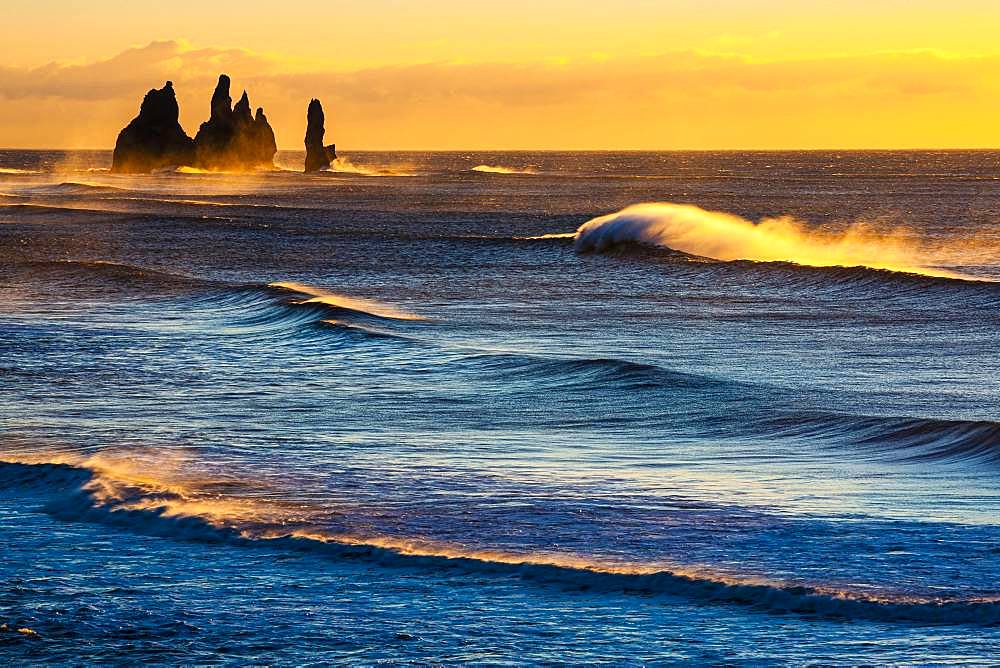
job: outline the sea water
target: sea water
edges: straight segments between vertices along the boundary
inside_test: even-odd
[[[0,660],[12,663],[585,663],[988,662],[1000,649],[1000,152],[462,153],[353,153],[323,174],[301,175],[302,153],[281,153],[273,173],[207,174],[168,170],[144,177],[109,174],[110,152],[0,151],[0,619]]]

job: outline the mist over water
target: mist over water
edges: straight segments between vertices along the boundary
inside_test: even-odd
[[[0,152],[0,418],[0,527],[6,558],[0,569],[0,621],[38,631],[5,645],[18,662],[200,662],[226,656],[239,663],[364,662],[769,662],[976,662],[1000,649],[997,539],[1000,414],[1000,152],[721,153],[350,153],[328,173],[302,175],[300,154],[280,153],[276,171],[245,174],[168,172],[140,178],[107,174],[108,153]]]

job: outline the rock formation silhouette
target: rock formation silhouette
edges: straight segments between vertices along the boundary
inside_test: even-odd
[[[179,109],[172,83],[168,80],[163,88],[150,90],[141,103],[139,114],[119,134],[114,151],[112,171],[119,173],[148,173],[161,168],[186,166],[209,170],[245,171],[263,168],[271,170],[277,149],[275,135],[261,107],[252,115],[248,96],[245,90],[234,107],[230,95],[230,77],[221,73],[211,100],[210,118],[202,124],[193,141],[179,125]],[[327,149],[322,148],[323,126],[323,111],[316,100],[319,116],[319,148],[329,152],[325,167],[335,156],[332,146]],[[310,120],[314,109],[310,104]]]
[[[324,147],[323,143],[325,132],[325,117],[320,100],[312,99],[308,105],[307,116],[307,127],[304,141],[306,150],[305,167],[304,172],[313,172],[330,167],[332,161],[336,159],[335,143]]]
[[[191,165],[195,158],[195,144],[179,125],[179,108],[171,81],[167,81],[162,89],[152,89],[146,93],[137,116],[119,133],[113,155],[112,173],[146,173],[159,169],[174,166]]]
[[[194,167],[211,170],[247,170],[273,167],[273,158],[277,150],[274,133],[265,116],[262,108],[258,108],[255,117],[251,115],[249,99],[246,90],[235,106],[231,106],[230,87],[230,78],[222,73],[212,97],[209,120],[201,124],[194,140]]]

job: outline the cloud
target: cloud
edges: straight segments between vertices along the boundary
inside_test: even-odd
[[[668,148],[673,147],[968,145],[1000,144],[988,112],[1000,106],[1000,89],[994,73],[1000,69],[999,57],[953,58],[930,52],[888,53],[835,58],[757,62],[738,57],[688,51],[646,57],[589,59],[569,62],[473,63],[422,63],[353,71],[335,71],[241,49],[193,46],[177,41],[158,41],[90,64],[51,64],[29,69],[0,67],[0,146],[111,145],[118,130],[133,116],[144,91],[173,79],[182,105],[182,122],[191,134],[207,113],[209,95],[220,71],[232,75],[237,95],[245,85],[253,103],[265,106],[282,146],[298,147],[303,129],[306,102],[319,96],[331,113],[334,138],[346,145],[383,148],[568,147]]]
[[[157,41],[142,47],[129,49],[109,59],[83,65],[51,63],[37,68],[27,69],[0,67],[0,98],[14,99],[29,98],[57,98],[73,100],[98,101],[114,100],[138,88],[147,88],[163,79],[175,79],[189,81],[218,77],[219,69],[265,71],[272,64],[266,59],[241,49],[194,49],[179,41]]]

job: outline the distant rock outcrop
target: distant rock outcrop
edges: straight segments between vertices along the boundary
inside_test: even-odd
[[[202,124],[194,140],[194,167],[211,170],[245,170],[273,167],[273,158],[277,150],[274,133],[265,116],[262,108],[258,108],[255,117],[251,115],[249,99],[245,90],[236,105],[232,106],[230,94],[230,78],[222,73],[212,97],[210,119]]]
[[[211,100],[210,118],[200,126],[194,139],[190,138],[179,124],[179,109],[172,82],[168,81],[162,89],[150,90],[143,99],[139,113],[119,134],[114,151],[112,171],[120,173],[148,173],[158,169],[173,167],[194,167],[205,170],[246,171],[263,168],[270,169],[277,151],[275,135],[261,107],[252,115],[247,92],[233,106],[230,94],[230,77],[221,73]],[[314,98],[309,104],[307,118],[305,172],[312,172],[329,167],[336,158],[335,145],[323,146],[325,117],[320,101]]]
[[[309,104],[307,112],[307,128],[304,141],[306,150],[305,165],[305,172],[313,172],[330,167],[332,161],[336,159],[335,143],[324,147],[323,143],[325,132],[325,117],[320,100],[312,99]]]
[[[195,158],[195,144],[179,125],[179,109],[171,81],[167,81],[163,88],[148,91],[141,104],[139,114],[118,135],[113,156],[112,173],[147,173],[164,167],[191,165]]]

